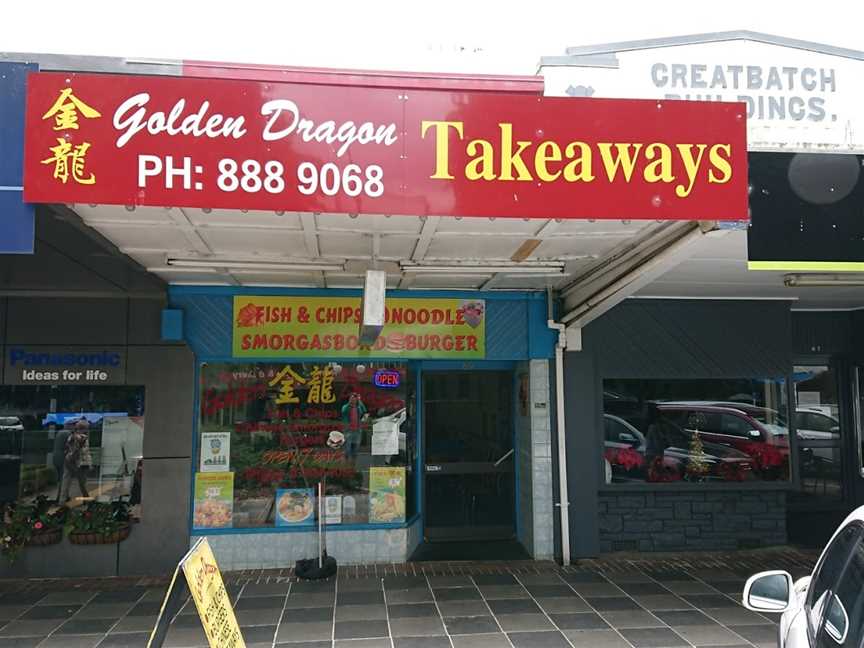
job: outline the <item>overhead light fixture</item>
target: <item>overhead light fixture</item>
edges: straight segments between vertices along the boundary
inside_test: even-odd
[[[303,271],[319,271],[340,272],[344,270],[344,265],[335,263],[295,262],[239,260],[198,259],[188,259],[170,258],[166,261],[168,266],[179,268],[221,268],[245,271],[280,271],[284,272]]]
[[[554,263],[521,264],[510,265],[504,264],[454,264],[450,265],[416,264],[410,264],[404,263],[400,264],[403,272],[416,274],[423,273],[470,274],[478,274],[485,275],[498,273],[516,275],[557,276],[564,274],[564,263],[552,262]]]
[[[850,275],[834,274],[786,274],[783,280],[785,286],[793,288],[804,287],[849,287],[864,286],[864,274],[854,274]]]

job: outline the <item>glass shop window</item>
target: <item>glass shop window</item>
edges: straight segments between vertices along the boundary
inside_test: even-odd
[[[40,498],[51,511],[64,504],[71,509],[93,501],[105,502],[122,501],[128,504],[132,518],[139,518],[143,472],[144,404],[145,389],[139,386],[0,386],[0,502],[9,515],[12,509],[9,505],[31,506]]]
[[[607,483],[644,482],[648,483],[785,481],[789,479],[789,443],[788,420],[789,410],[784,379],[733,379],[677,380],[611,379],[603,381],[604,425],[603,457]]]
[[[406,363],[380,363],[294,362],[284,363],[202,364],[198,447],[199,453],[194,490],[193,528],[197,529],[313,526],[317,520],[319,482],[324,490],[323,510],[327,524],[402,524],[415,512],[414,475],[416,452],[414,383]]]

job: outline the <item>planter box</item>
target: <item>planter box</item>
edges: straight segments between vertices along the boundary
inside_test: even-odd
[[[109,535],[104,535],[95,533],[83,532],[70,532],[69,539],[72,544],[85,545],[112,544],[116,544],[126,539],[130,534],[131,530],[131,526],[127,524],[115,532]]]
[[[61,527],[35,532],[28,541],[27,546],[48,546],[61,542],[63,534],[63,529]]]

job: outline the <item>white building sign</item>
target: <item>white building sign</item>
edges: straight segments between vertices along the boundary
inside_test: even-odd
[[[567,57],[547,57],[541,65],[540,73],[545,77],[546,95],[621,98],[677,99],[707,101],[738,101],[746,104],[748,119],[748,148],[752,151],[827,152],[864,153],[864,85],[859,81],[864,75],[864,60],[792,47],[745,40],[731,40],[684,45],[656,46],[652,48],[570,57],[571,64],[567,64]]]

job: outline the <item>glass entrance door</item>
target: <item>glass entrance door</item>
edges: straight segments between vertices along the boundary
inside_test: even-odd
[[[446,372],[423,372],[423,425],[425,444],[425,534],[426,540],[462,540],[470,538],[507,539],[514,537],[514,499],[515,485],[513,435],[513,374],[505,371],[450,371]]]
[[[809,507],[819,509],[827,505],[842,504],[844,496],[843,471],[843,438],[840,413],[837,376],[833,368],[826,366],[809,365],[794,367],[795,381],[796,408],[794,414],[795,428],[797,432],[799,468],[801,491],[792,498],[792,503],[800,508]]]

